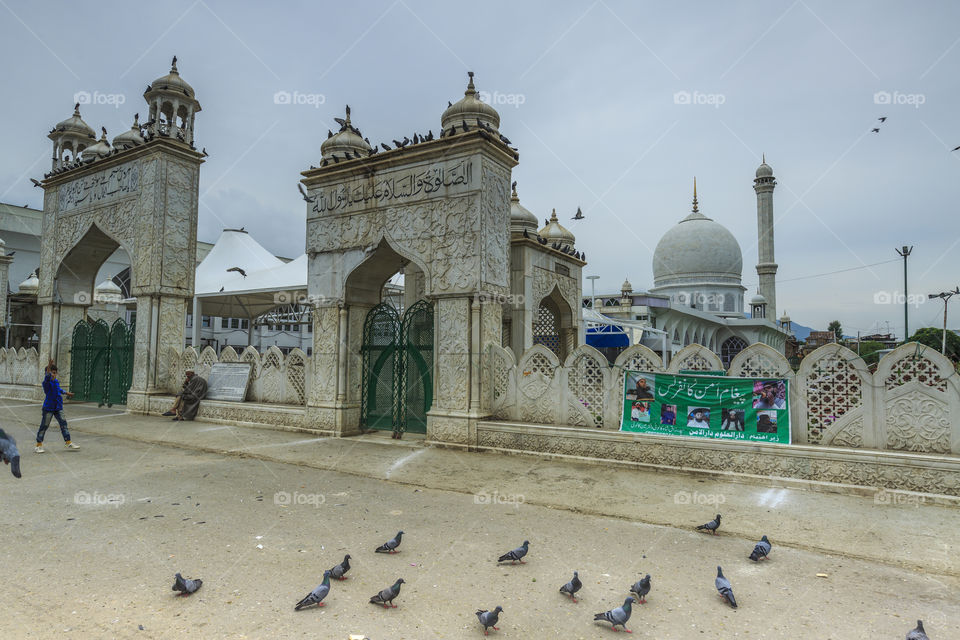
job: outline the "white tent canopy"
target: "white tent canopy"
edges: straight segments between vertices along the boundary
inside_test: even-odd
[[[225,229],[211,250],[196,269],[195,298],[195,314],[222,317],[255,318],[283,304],[289,304],[306,294],[308,260],[306,254],[286,263],[273,255],[243,230]]]

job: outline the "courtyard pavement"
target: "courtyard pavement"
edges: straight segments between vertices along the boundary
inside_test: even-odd
[[[591,615],[622,603],[626,587],[647,571],[655,576],[650,603],[636,608],[631,626],[640,637],[687,638],[705,632],[719,637],[800,638],[901,637],[922,617],[932,638],[960,637],[960,508],[905,494],[851,495],[525,456],[464,452],[427,447],[416,435],[397,442],[380,433],[346,439],[201,422],[181,423],[82,404],[68,404],[66,414],[79,451],[66,452],[55,426],[47,431],[47,455],[31,452],[39,404],[0,399],[0,426],[16,438],[23,456],[23,480],[4,477],[4,516],[0,523],[6,580],[19,586],[0,621],[2,637],[168,637],[190,629],[205,637],[346,637],[363,632],[371,639],[480,637],[473,610],[503,605],[500,637],[605,638],[609,633]],[[334,585],[327,608],[293,615],[292,607],[346,551],[355,556],[355,580]],[[394,580],[397,573],[410,582],[397,610],[377,611],[365,599]],[[712,586],[716,564],[722,564],[742,605],[737,611],[723,607]],[[171,600],[172,573],[204,577],[206,586],[192,599]],[[497,567],[491,560],[526,539],[531,540],[531,562],[523,567]],[[555,592],[576,567],[586,579],[582,605],[574,605]],[[372,556],[372,548],[402,528],[408,535],[397,557]],[[757,538],[766,533],[775,547],[765,567],[745,559]],[[705,536],[692,528],[722,513],[721,536]]]

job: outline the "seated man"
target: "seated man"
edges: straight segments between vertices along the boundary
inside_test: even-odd
[[[181,391],[176,395],[174,403],[170,409],[162,414],[162,416],[168,417],[177,415],[178,409],[182,401],[183,392],[186,388],[191,378],[195,375],[195,371],[185,371],[185,379],[181,388]]]
[[[207,383],[202,377],[195,375],[193,371],[186,372],[187,377],[183,387],[174,405],[174,410],[176,414],[173,418],[173,421],[194,420],[199,410],[200,402],[206,395],[208,387]]]

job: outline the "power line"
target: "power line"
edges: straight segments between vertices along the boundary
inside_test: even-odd
[[[896,258],[875,263],[828,272],[806,276],[786,279],[777,279],[777,284],[788,282],[817,278],[847,272],[864,269],[894,262],[899,262],[901,258]],[[755,283],[750,283],[750,285],[757,284]]]

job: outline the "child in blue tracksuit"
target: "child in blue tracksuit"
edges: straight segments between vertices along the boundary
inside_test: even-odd
[[[72,450],[79,449],[79,446],[72,442],[67,426],[67,421],[62,417],[63,401],[62,396],[72,397],[74,393],[63,391],[57,379],[58,370],[52,359],[47,367],[43,383],[43,389],[45,393],[45,397],[42,407],[42,415],[41,424],[37,434],[35,453],[43,453],[43,440],[52,416],[57,419],[67,449]]]

